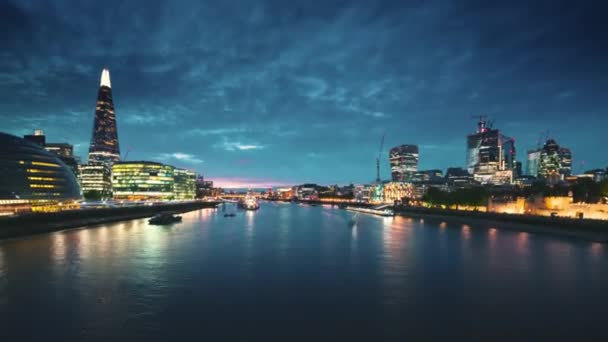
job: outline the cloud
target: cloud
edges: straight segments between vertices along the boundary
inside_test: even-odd
[[[144,0],[134,0],[110,7],[100,2],[30,1],[7,0],[0,3],[0,20],[3,24],[0,57],[0,118],[2,132],[27,132],[37,127],[49,132],[49,139],[66,138],[70,143],[89,141],[101,68],[110,67],[120,146],[134,146],[134,155],[155,156],[166,150],[205,157],[205,169],[219,175],[235,172],[233,158],[255,156],[255,162],[242,171],[254,177],[292,175],[296,178],[366,180],[370,169],[360,155],[375,154],[382,131],[393,144],[414,143],[421,145],[421,159],[433,169],[463,165],[465,136],[476,128],[469,116],[487,113],[506,134],[517,138],[518,152],[536,144],[522,128],[507,125],[511,122],[525,122],[532,132],[548,129],[561,135],[577,157],[604,168],[605,160],[597,151],[606,122],[605,113],[608,103],[603,91],[608,83],[608,50],[602,46],[604,19],[596,4],[558,0],[546,2],[502,2],[483,7],[479,1],[327,1],[320,4],[302,0],[288,2],[261,0],[242,2],[210,0],[202,4],[194,1],[160,2],[150,7]],[[305,157],[312,150],[324,155],[323,168]],[[187,162],[170,156],[170,162]],[[573,120],[584,117],[577,127]],[[454,146],[453,151],[438,147]],[[69,109],[82,114],[69,115]]]
[[[220,148],[225,150],[228,151],[242,151],[257,150],[266,148],[266,146],[257,144],[246,144],[238,142],[224,141],[222,143],[214,145],[216,148]]]
[[[246,129],[244,128],[227,128],[207,129],[196,128],[194,129],[188,130],[187,133],[189,135],[208,136],[213,135],[223,135],[235,133],[242,133],[246,131]]]
[[[158,155],[157,159],[165,161],[179,161],[191,164],[198,164],[203,163],[203,160],[198,158],[195,156],[191,154],[179,152],[175,152],[173,153],[163,153],[159,155]]]

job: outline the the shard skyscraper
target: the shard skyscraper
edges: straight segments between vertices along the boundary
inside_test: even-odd
[[[96,106],[93,130],[89,151],[88,159],[89,163],[103,162],[110,164],[116,161],[120,160],[120,153],[114,107],[111,88],[109,69],[103,69],[98,94]]]
[[[115,115],[110,80],[109,70],[103,69],[97,98],[93,129],[88,158],[88,164],[79,166],[79,180],[83,194],[86,199],[99,200],[111,198],[112,194],[111,173],[112,164],[120,159],[120,153]]]

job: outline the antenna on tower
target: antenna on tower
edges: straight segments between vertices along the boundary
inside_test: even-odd
[[[379,151],[378,155],[376,159],[376,169],[377,173],[376,180],[377,183],[380,183],[381,179],[380,178],[380,161],[383,147],[385,136],[385,134],[383,134],[381,139]]]
[[[483,114],[481,115],[472,115],[471,118],[478,119],[477,128],[477,133],[482,133],[486,131],[488,127],[487,120],[488,116]]]

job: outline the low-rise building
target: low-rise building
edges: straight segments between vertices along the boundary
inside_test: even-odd
[[[127,162],[117,162],[112,165],[112,184],[113,196],[115,200],[169,200],[175,198],[174,188],[175,180],[174,181],[175,167],[160,163],[147,161],[131,161]]]

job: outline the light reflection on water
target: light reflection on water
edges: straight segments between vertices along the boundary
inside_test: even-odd
[[[25,321],[42,329],[53,327],[64,337],[87,337],[108,338],[131,335],[136,339],[161,339],[162,332],[200,332],[200,321],[205,322],[205,331],[219,331],[232,337],[248,338],[264,331],[261,324],[257,330],[220,329],[226,322],[264,319],[281,321],[281,328],[301,329],[297,322],[307,321],[307,333],[344,329],[342,336],[382,335],[386,330],[406,335],[417,329],[427,334],[440,334],[436,327],[451,335],[465,334],[462,318],[473,319],[486,335],[511,331],[513,326],[547,335],[543,325],[558,324],[578,294],[583,293],[595,299],[577,307],[578,320],[569,324],[569,331],[575,333],[594,325],[603,299],[607,298],[603,284],[608,283],[608,252],[605,245],[509,230],[472,223],[462,224],[435,220],[361,215],[354,226],[348,225],[353,213],[329,207],[264,202],[259,211],[238,211],[236,217],[226,219],[220,210],[201,210],[183,215],[183,222],[169,227],[151,226],[143,219],[0,242],[0,320],[17,330]],[[236,210],[230,205],[227,212]]]

